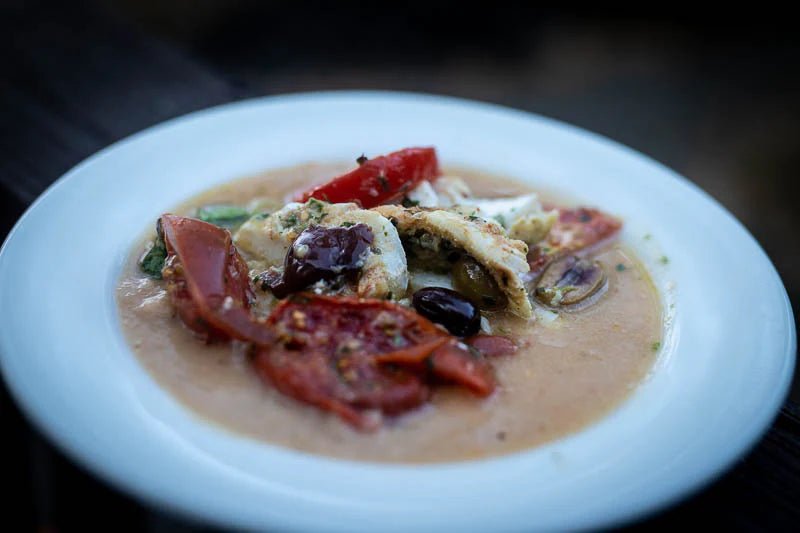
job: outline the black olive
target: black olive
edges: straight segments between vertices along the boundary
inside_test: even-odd
[[[328,280],[341,276],[351,276],[359,272],[363,266],[364,257],[373,241],[373,234],[369,227],[364,224],[356,224],[349,227],[331,227],[311,226],[300,234],[289,249],[285,258],[283,276],[268,284],[275,297],[282,298],[291,293],[300,291],[319,280]]]
[[[417,291],[413,296],[413,305],[417,312],[430,320],[443,326],[452,334],[464,337],[476,334],[480,330],[481,315],[477,307],[469,300],[456,291],[439,287],[427,287]]]

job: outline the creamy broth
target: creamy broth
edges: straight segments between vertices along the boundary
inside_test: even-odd
[[[605,268],[609,281],[608,290],[595,304],[579,312],[562,312],[552,324],[544,320],[529,323],[511,317],[491,316],[494,333],[512,337],[521,347],[516,354],[492,360],[500,387],[489,399],[479,399],[464,391],[445,387],[437,388],[429,405],[388,421],[375,433],[358,432],[334,416],[277,393],[257,377],[240,345],[204,345],[175,317],[161,282],[148,278],[138,267],[145,240],[136,245],[125,266],[116,292],[122,328],[134,353],[156,380],[195,413],[226,428],[268,442],[308,452],[349,459],[388,462],[434,462],[464,460],[503,454],[533,447],[580,429],[621,403],[645,377],[655,360],[663,330],[660,300],[644,268],[630,251],[614,243],[592,254]],[[256,196],[269,196],[282,201],[288,193],[327,178],[346,168],[338,165],[306,165],[233,182],[207,192],[174,209],[176,214],[188,214],[196,207],[211,203],[246,203]],[[510,180],[459,170],[455,173],[468,181],[476,195],[500,196],[530,191],[529,187]]]

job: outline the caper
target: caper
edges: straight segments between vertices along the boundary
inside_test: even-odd
[[[496,310],[507,306],[507,298],[501,290],[495,280],[484,267],[470,257],[464,256],[453,264],[452,273],[455,288],[482,310]]]

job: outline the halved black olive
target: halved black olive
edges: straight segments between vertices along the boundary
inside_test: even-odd
[[[570,306],[586,300],[604,286],[606,282],[606,275],[602,267],[598,262],[573,256],[553,262],[544,273],[538,283],[535,292],[535,297],[545,304],[556,307]]]
[[[329,280],[341,275],[350,276],[359,272],[363,266],[364,256],[372,243],[374,236],[369,227],[364,224],[358,224],[348,227],[331,227],[311,226],[300,234],[289,249],[285,258],[283,277],[267,284],[277,298],[282,298],[293,292],[297,292],[320,280]]]
[[[480,328],[481,316],[477,307],[469,300],[454,290],[438,287],[426,287],[416,292],[413,296],[412,302],[416,311],[430,320],[443,326],[454,335],[465,337],[476,334]]]

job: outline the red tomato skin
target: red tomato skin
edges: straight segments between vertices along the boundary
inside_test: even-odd
[[[404,149],[385,155],[366,160],[357,169],[337,177],[326,183],[303,193],[297,200],[303,203],[311,198],[334,203],[356,202],[366,209],[401,199],[411,189],[423,180],[431,180],[441,174],[435,149],[430,147]]]
[[[558,218],[549,233],[544,244],[531,247],[528,257],[530,268],[530,277],[534,278],[541,274],[550,262],[570,254],[591,248],[614,237],[622,227],[622,221],[597,209],[584,207],[576,208],[558,208]]]
[[[429,358],[428,365],[431,371],[436,378],[445,382],[459,385],[469,390],[478,396],[483,397],[491,395],[495,391],[496,381],[492,368],[481,354],[471,352],[466,345],[454,339],[433,352]]]
[[[249,309],[253,294],[247,266],[233,245],[230,233],[224,229],[196,219],[166,214],[160,218],[168,255],[163,273],[169,296],[179,316],[186,326],[207,342],[219,342],[234,339],[261,344],[270,344],[274,338],[268,327],[253,318]]]

